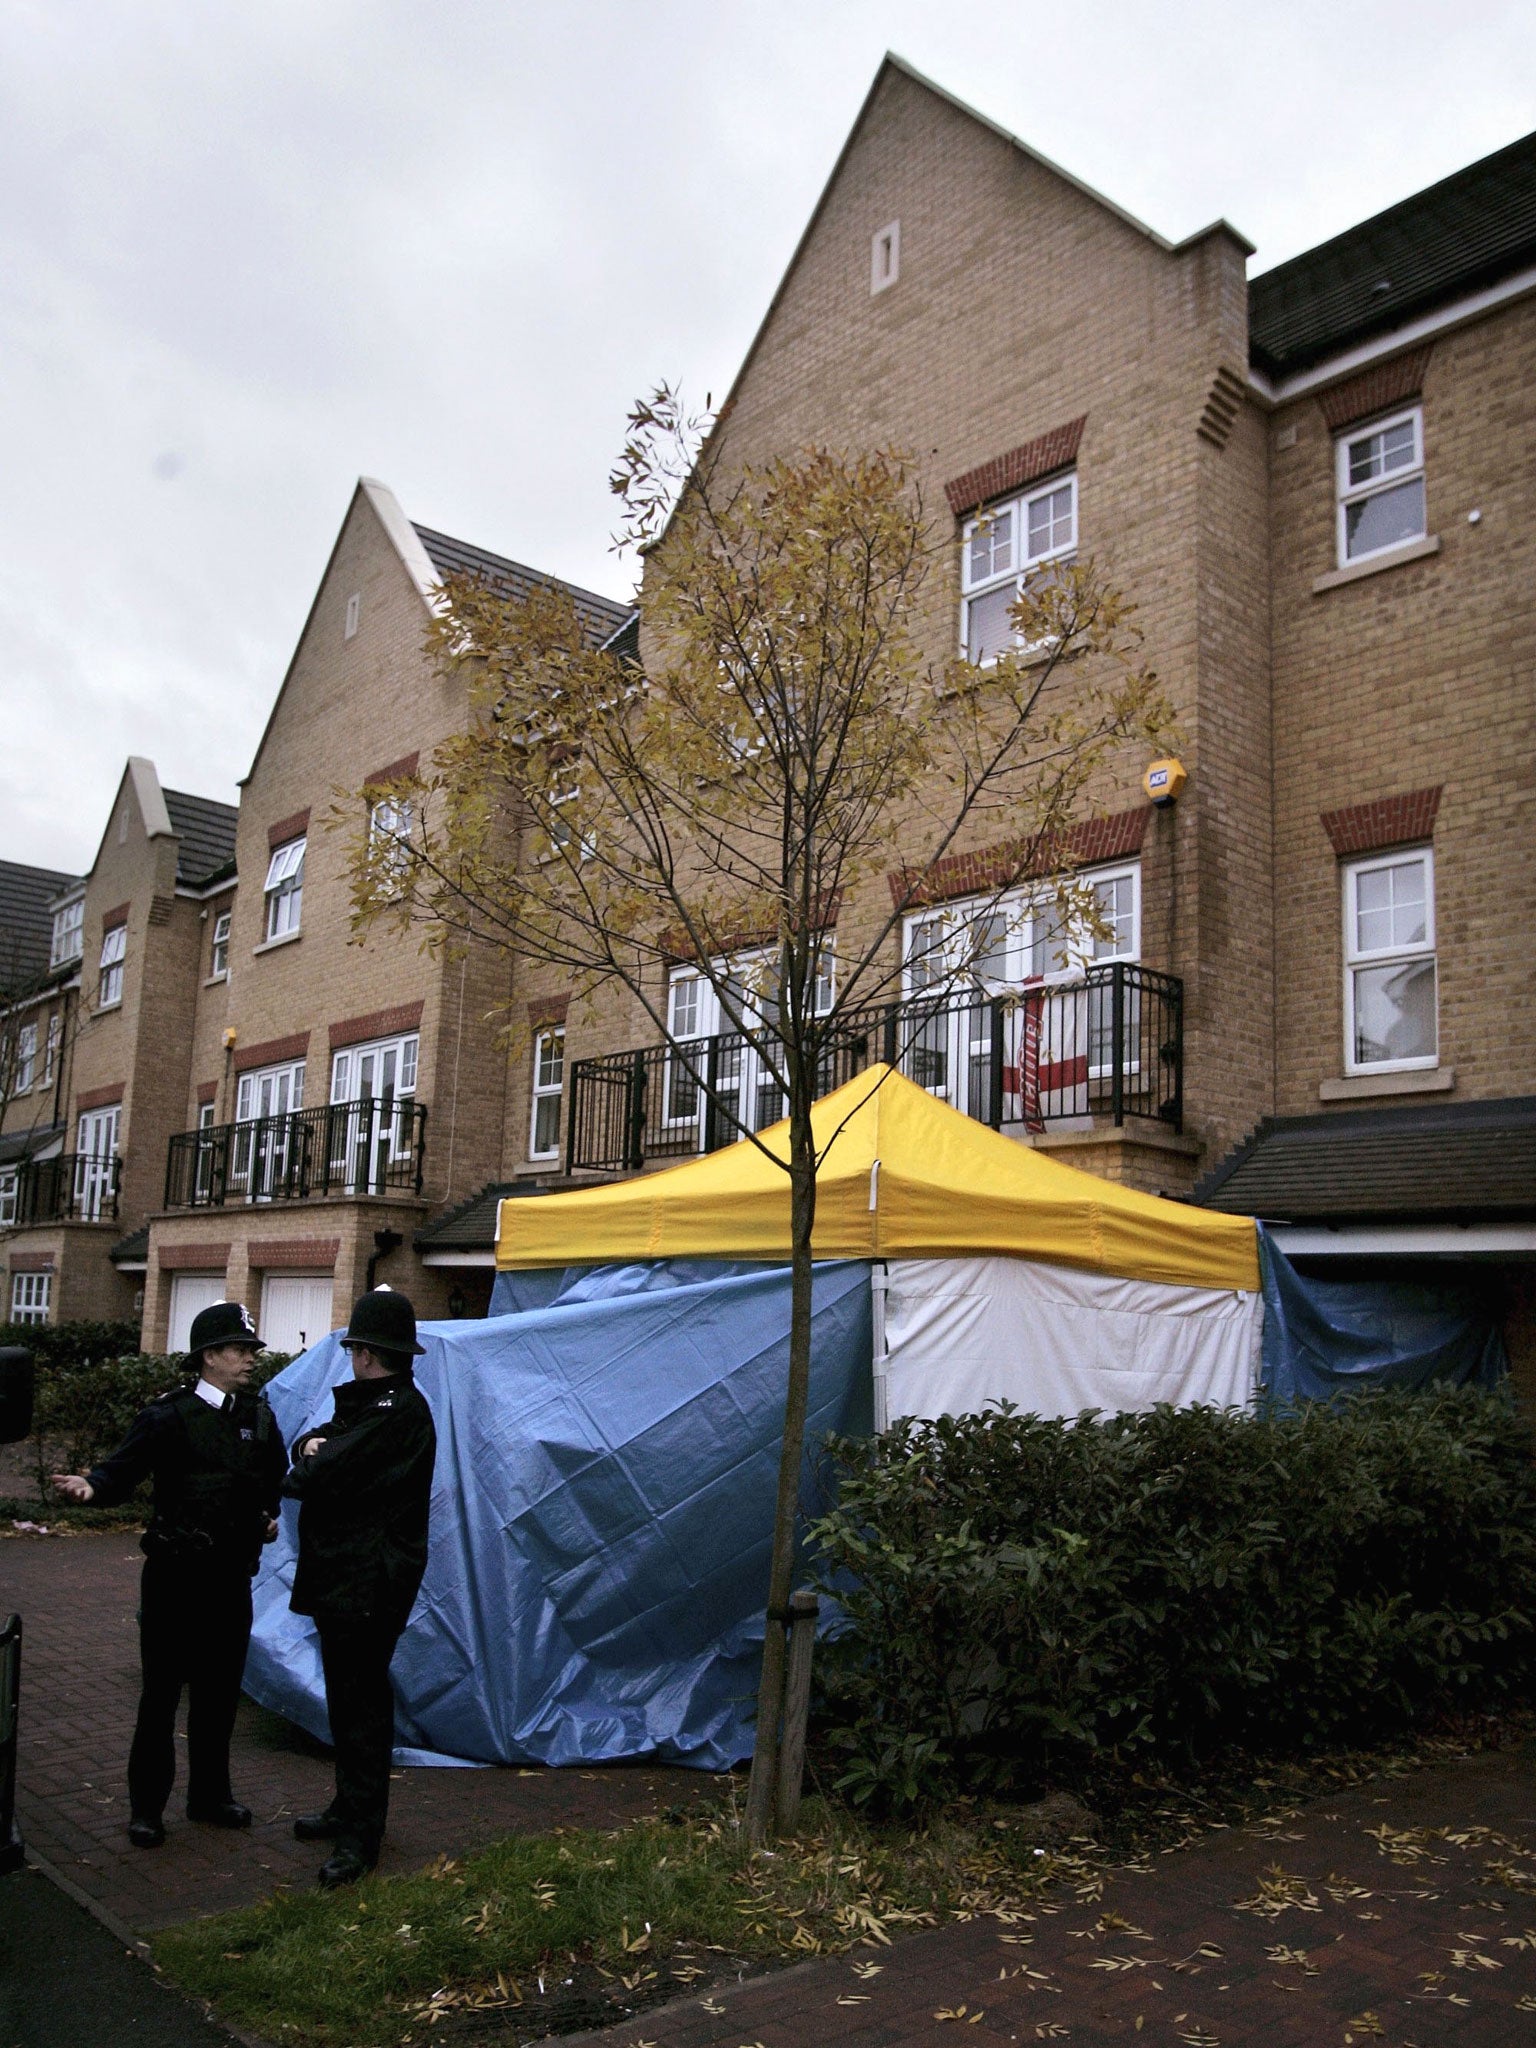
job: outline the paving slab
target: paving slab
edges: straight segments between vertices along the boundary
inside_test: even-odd
[[[24,1637],[17,1808],[28,1847],[122,1924],[141,1934],[203,1914],[252,1903],[278,1884],[310,1885],[325,1851],[292,1839],[292,1816],[326,1805],[333,1791],[329,1751],[282,1719],[242,1699],[231,1750],[234,1791],[256,1816],[249,1833],[227,1833],[180,1818],[180,1785],[167,1814],[168,1840],[158,1851],[136,1851],[127,1841],[126,1764],[138,1693],[137,1600],[141,1555],[132,1531],[98,1535],[0,1538],[0,1613],[22,1612]],[[620,1766],[588,1770],[411,1768],[396,1773],[382,1870],[416,1869],[441,1853],[459,1856],[504,1835],[567,1826],[614,1827],[659,1809],[715,1795],[722,1781],[708,1773],[673,1768]]]

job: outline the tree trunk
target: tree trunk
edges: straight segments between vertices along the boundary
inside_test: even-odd
[[[812,1093],[808,1074],[797,1070],[803,1063],[790,1061],[790,1156],[792,1211],[792,1297],[787,1393],[777,1490],[762,1669],[746,1820],[748,1844],[759,1847],[767,1838],[776,1803],[779,1750],[779,1724],[783,1706],[790,1596],[796,1553],[796,1527],[810,1376],[813,1266],[812,1247],[816,1190],[814,1139],[811,1124]]]

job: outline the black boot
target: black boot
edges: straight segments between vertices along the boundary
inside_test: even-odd
[[[301,1842],[333,1840],[340,1833],[341,1823],[332,1810],[328,1809],[296,1816],[293,1822],[293,1835]]]
[[[135,1815],[130,1820],[127,1831],[131,1843],[136,1847],[146,1849],[159,1847],[165,1842],[165,1830],[162,1822],[157,1818]]]
[[[375,1859],[371,1859],[355,1848],[344,1845],[338,1847],[318,1873],[317,1883],[321,1889],[331,1889],[356,1882],[374,1868]]]
[[[189,1801],[187,1808],[187,1818],[193,1822],[233,1830],[250,1828],[253,1818],[251,1810],[232,1800],[196,1805]]]

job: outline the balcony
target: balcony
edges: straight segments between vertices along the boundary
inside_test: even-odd
[[[420,1198],[423,1186],[426,1107],[409,1099],[362,1099],[176,1134],[169,1142],[165,1194],[166,1209],[196,1209],[348,1196]]]
[[[883,1005],[842,1019],[822,1058],[817,1095],[828,1093],[876,1061],[883,1061],[993,1129],[1024,1135],[1144,1121],[1178,1133],[1183,1115],[1182,981],[1118,961],[1090,968],[1073,980],[997,994]],[[740,1033],[691,1041],[685,1055],[657,1045],[572,1063],[566,1169],[622,1172],[715,1150],[780,1119],[787,1112],[783,1094]]]
[[[8,1188],[0,1196],[0,1226],[26,1227],[61,1222],[90,1222],[117,1221],[122,1161],[117,1155],[61,1154],[43,1160],[24,1160],[16,1167],[14,1194]]]

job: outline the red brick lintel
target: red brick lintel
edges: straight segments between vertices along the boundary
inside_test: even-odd
[[[1083,415],[1003,454],[946,483],[945,492],[953,515],[959,518],[981,506],[1075,463],[1087,415]]]
[[[713,944],[707,949],[712,957],[762,950],[777,944],[780,935],[777,923],[753,927],[743,924],[738,930],[715,933]],[[681,965],[699,958],[699,950],[685,932],[675,927],[663,935],[662,948],[669,960]],[[815,930],[835,931],[841,903],[840,892],[836,892],[813,912]]]
[[[528,1022],[530,1029],[536,1030],[565,1024],[571,996],[567,993],[530,999],[527,1005]]]
[[[340,1238],[253,1239],[247,1246],[248,1265],[253,1269],[266,1270],[289,1268],[300,1271],[333,1272],[339,1254]]]
[[[227,1267],[230,1246],[228,1242],[199,1242],[163,1243],[157,1247],[157,1264],[162,1271],[191,1271],[224,1272]]]
[[[1034,877],[1130,857],[1141,849],[1150,807],[1143,806],[1118,814],[1086,820],[1070,828],[1061,842],[1031,852],[1022,842],[1005,842],[969,852],[947,855],[933,863],[927,871],[895,870],[887,876],[894,906],[920,907],[987,893]]]
[[[332,1050],[377,1039],[400,1035],[419,1028],[423,1011],[423,1002],[419,999],[414,1002],[397,1005],[331,1024],[328,1028],[329,1044]]]
[[[416,772],[419,762],[419,749],[385,766],[369,773],[364,779],[363,789],[392,783],[412,777]]]
[[[1343,857],[1376,852],[1431,839],[1444,785],[1440,785],[1349,806],[1320,814],[1320,820],[1337,856]]]
[[[1319,403],[1328,427],[1334,432],[1419,397],[1432,351],[1430,344],[1373,367],[1334,386],[1319,395]]]
[[[55,1270],[56,1258],[54,1252],[11,1250],[8,1261],[10,1273],[50,1273]]]
[[[289,842],[308,832],[311,810],[307,807],[270,825],[268,829],[269,851]]]
[[[103,933],[125,924],[128,920],[132,903],[125,902],[104,912],[101,919]]]
[[[236,1049],[233,1058],[233,1071],[240,1073],[259,1067],[294,1061],[307,1056],[310,1034],[308,1030],[282,1038],[260,1042]]]
[[[220,1083],[216,1080],[198,1084],[196,1095],[196,1101],[200,1105],[216,1100]]]
[[[104,1085],[78,1093],[75,1099],[75,1110],[77,1114],[119,1103],[124,1099],[127,1083],[119,1082]]]

